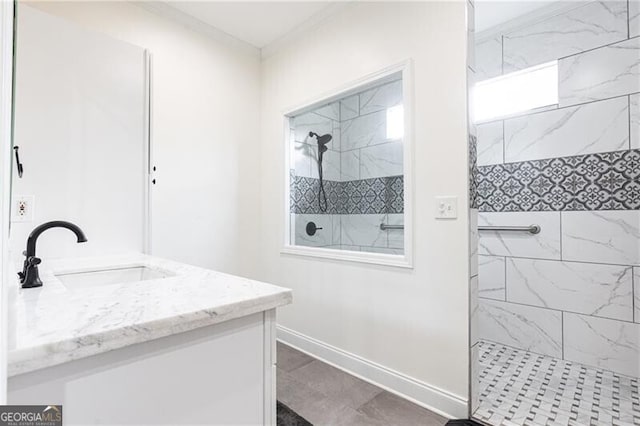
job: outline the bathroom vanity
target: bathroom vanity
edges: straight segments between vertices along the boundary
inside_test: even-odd
[[[135,254],[125,256],[45,261],[41,266],[40,277],[44,284],[41,288],[19,289],[17,283],[10,297],[10,322],[8,404],[62,404],[65,424],[275,424],[276,395],[275,390],[275,309],[290,303],[293,296],[288,289],[149,256]]]

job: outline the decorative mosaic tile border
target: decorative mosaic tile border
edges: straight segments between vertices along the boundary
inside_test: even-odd
[[[615,210],[640,209],[640,150],[628,150],[559,158],[478,167],[478,200],[479,210],[484,212],[527,211]]]
[[[324,180],[324,185],[328,207],[326,213],[320,210],[318,201],[319,179],[291,175],[290,206],[291,213],[304,214],[369,214],[404,213],[404,185],[403,176],[398,176],[375,178],[341,182]]]
[[[473,135],[469,135],[468,150],[469,148],[469,200],[471,209],[478,209],[478,179],[477,150],[477,137]]]

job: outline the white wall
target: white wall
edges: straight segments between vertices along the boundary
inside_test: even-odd
[[[13,204],[17,203],[20,196],[34,196],[33,220],[26,222],[12,222],[10,244],[14,257],[25,249],[27,237],[35,226],[51,220],[68,220],[81,227],[89,240],[84,244],[76,244],[75,236],[67,230],[50,230],[38,240],[37,255],[45,260],[50,258],[87,256],[143,250],[144,240],[146,123],[145,118],[146,95],[145,60],[144,49],[78,26],[68,21],[21,4],[18,15],[14,144],[18,146],[24,173],[21,179],[15,172],[12,184]]]
[[[153,132],[158,184],[154,190],[153,253],[227,272],[253,276],[294,289],[295,303],[278,313],[282,326],[380,366],[380,371],[397,372],[401,382],[391,390],[402,391],[401,384],[412,384],[403,392],[423,403],[463,418],[466,414],[468,375],[468,237],[465,2],[377,3],[350,4],[316,28],[296,35],[296,40],[282,45],[261,63],[256,50],[204,36],[131,4],[115,2],[28,3],[107,35],[150,49],[153,55]],[[407,58],[413,59],[415,85],[414,270],[280,255],[284,231],[284,158],[283,111]],[[460,217],[454,221],[438,221],[434,219],[435,195],[458,195]]]
[[[468,390],[468,232],[466,84],[466,47],[465,2],[437,2],[403,3],[352,3],[322,24],[282,46],[263,61],[261,167],[262,189],[261,232],[263,236],[260,279],[294,289],[294,304],[279,311],[279,324],[299,334],[321,342],[406,376],[403,383],[417,391],[409,396],[454,415],[465,416]],[[413,270],[307,258],[280,254],[284,232],[283,206],[284,158],[283,112],[364,76],[407,59],[412,58],[414,65],[415,126],[414,251],[415,266]],[[458,195],[458,221],[439,221],[434,218],[436,195]]]
[[[156,177],[158,183],[153,189],[152,254],[231,273],[250,275],[254,262],[250,261],[257,246],[258,230],[257,222],[259,167],[256,143],[259,137],[260,61],[258,50],[236,41],[204,35],[127,2],[29,2],[29,5],[78,23],[87,28],[150,50],[153,58],[153,112],[152,133],[154,145],[154,163],[158,169]]]

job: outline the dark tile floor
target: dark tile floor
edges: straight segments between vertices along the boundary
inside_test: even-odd
[[[384,426],[443,426],[448,420],[441,416],[324,363],[281,343],[278,342],[277,399],[316,426],[324,425],[351,426],[365,425]]]

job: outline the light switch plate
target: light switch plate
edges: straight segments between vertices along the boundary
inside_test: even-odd
[[[436,219],[457,219],[457,201],[458,201],[456,196],[439,196],[435,197],[436,205]]]
[[[12,205],[12,222],[32,222],[34,218],[35,197],[31,195],[18,195],[13,198]]]

